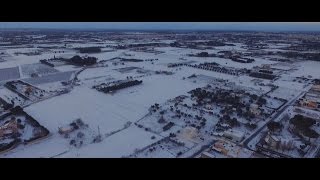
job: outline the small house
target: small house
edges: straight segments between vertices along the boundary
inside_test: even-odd
[[[256,104],[251,104],[250,107],[250,112],[256,116],[259,116],[261,114],[261,110],[260,110],[258,105]]]
[[[67,134],[74,131],[75,129],[71,126],[68,126],[64,127],[59,127],[59,132],[58,130],[59,134],[65,135],[63,134]]]
[[[268,133],[264,140],[266,140],[264,141],[268,144],[267,145],[273,148],[277,148],[279,145],[281,141],[280,140],[280,139],[275,136],[270,134],[271,133]]]
[[[231,140],[235,142],[239,142],[242,141],[243,137],[244,139],[244,132],[234,130],[230,129],[232,130],[228,130],[224,132],[223,136],[226,137],[226,138]]]

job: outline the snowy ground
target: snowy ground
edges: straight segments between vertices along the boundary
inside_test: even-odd
[[[281,63],[260,57],[248,57],[256,60],[252,63],[239,63],[228,59],[212,57],[212,58],[191,57],[187,55],[203,52],[214,53],[224,50],[236,51],[243,53],[249,52],[244,43],[232,43],[237,46],[224,46],[203,50],[169,47],[155,47],[154,50],[162,53],[132,49],[118,50],[111,48],[103,48],[102,53],[82,54],[72,48],[98,46],[104,47],[108,45],[148,43],[150,39],[114,41],[104,40],[100,42],[86,42],[81,41],[68,42],[66,47],[62,44],[46,44],[27,46],[20,46],[8,48],[2,47],[4,61],[0,63],[0,96],[7,101],[14,101],[15,105],[25,105],[27,102],[1,85],[7,80],[21,78],[25,81],[49,92],[70,88],[62,85],[60,81],[68,81],[81,67],[70,65],[63,65],[52,68],[44,67],[38,60],[56,57],[64,57],[69,58],[75,55],[87,55],[97,57],[99,61],[106,60],[97,67],[91,67],[86,69],[78,75],[77,85],[68,93],[33,104],[24,109],[50,131],[51,135],[46,139],[37,143],[17,148],[0,156],[3,157],[122,157],[126,156],[141,157],[179,157],[180,152],[186,157],[193,154],[212,139],[210,135],[206,135],[205,131],[211,132],[218,120],[217,115],[221,109],[216,106],[212,111],[215,115],[202,114],[208,121],[209,126],[200,132],[198,136],[191,138],[176,132],[185,128],[185,124],[177,121],[169,131],[163,132],[162,127],[156,122],[159,117],[146,116],[151,105],[158,103],[170,108],[168,100],[181,95],[187,95],[190,90],[210,84],[222,88],[229,87],[242,89],[257,95],[268,94],[271,98],[267,98],[267,106],[275,109],[282,105],[281,101],[272,98],[276,97],[290,100],[300,93],[308,89],[310,81],[301,81],[295,77],[320,78],[320,62],[310,61],[287,63]],[[166,67],[170,63],[188,63],[195,64],[210,62],[215,62],[223,66],[239,69],[244,68],[251,69],[256,66],[271,65],[271,68],[275,68],[280,77],[274,81],[249,77],[247,74],[236,76],[184,66],[172,68]],[[80,117],[89,127],[90,132],[86,137],[98,134],[98,128],[104,139],[99,143],[91,143],[91,139],[87,139],[83,146],[79,148],[70,147],[69,140],[58,134],[58,128],[71,122]],[[140,85],[126,88],[111,94],[101,93],[91,87],[95,85],[112,81],[125,79],[129,76],[144,82]],[[122,62],[118,60],[109,60],[116,57],[142,59],[158,59],[157,61],[129,62]],[[178,135],[174,139],[183,142],[185,146],[180,146],[170,141],[166,142],[161,140],[173,132]],[[274,51],[280,51],[280,48],[289,44],[270,44],[263,50]],[[143,128],[138,128],[134,123],[138,121],[153,131],[147,131]],[[173,75],[156,74],[155,71],[170,71]],[[31,78],[31,74],[36,72],[43,77]],[[165,39],[156,42],[170,43],[175,41]],[[183,103],[190,105],[194,102],[187,98]],[[40,52],[40,55],[32,55],[18,54]],[[42,46],[56,46],[52,49],[40,48]],[[191,111],[179,105],[181,111]],[[272,84],[280,87],[268,93],[273,88]],[[133,122],[128,128],[124,126],[129,122]],[[197,76],[194,78],[186,78],[193,74]],[[258,124],[259,128],[265,122],[261,121]],[[202,113],[194,110],[193,115]],[[251,133],[242,127],[238,129]],[[113,62],[121,62],[114,66]],[[238,117],[239,121],[244,120]],[[203,142],[200,137],[205,139]]]
[[[21,97],[17,94],[13,92],[6,88],[2,88],[1,90],[0,88],[0,94],[1,98],[8,102],[9,103],[14,102],[14,105],[17,106],[17,105],[22,106],[27,104],[31,102],[30,101]]]
[[[58,157],[80,157],[85,158],[92,157],[90,158],[101,157],[118,158],[129,155],[137,150],[157,141],[160,137],[153,139],[150,138],[155,135],[149,132],[141,131],[138,127],[133,126],[107,138],[100,143],[90,145],[80,149],[77,151],[71,151]]]
[[[143,115],[141,111],[137,113],[135,106],[130,107],[129,101],[125,103],[111,96],[108,96],[93,89],[85,88],[75,88],[71,93],[59,96],[55,98],[35,104],[25,109],[27,110],[25,111],[37,118],[42,122],[44,126],[48,127],[51,132],[57,132],[59,126],[63,126],[66,122],[70,122],[78,118],[81,118],[85,122],[90,124],[90,126],[96,127],[100,126],[101,133],[107,133],[122,127],[123,124],[129,121],[135,117],[138,118]],[[131,118],[123,111],[125,110],[129,113]],[[106,102],[114,102],[112,103],[104,103]]]
[[[289,88],[284,87],[280,87],[278,88],[274,91],[273,91],[267,95],[270,95],[268,96],[282,98],[288,100],[293,98],[298,94],[301,92],[301,91]]]
[[[297,71],[292,72],[290,75],[293,76],[298,77],[302,76],[306,77],[311,76],[313,78],[320,78],[319,67],[320,69],[320,62],[318,61],[305,61],[301,62],[298,62],[297,65],[299,67]]]
[[[21,70],[21,74],[25,77],[29,77],[33,74],[36,74],[42,76],[49,74],[58,72],[57,70],[47,65],[45,65],[40,63],[36,63],[34,64],[28,64],[22,65],[20,66]]]
[[[59,72],[55,73],[40,77],[34,77],[22,79],[24,81],[33,85],[43,84],[57,82],[66,81],[70,80],[71,76],[74,72],[75,71],[68,71],[66,72]]]
[[[0,82],[3,81],[15,79],[21,78],[20,77],[19,67],[11,67],[13,68],[8,68],[0,69]]]

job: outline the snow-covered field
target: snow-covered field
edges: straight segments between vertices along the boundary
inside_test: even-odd
[[[304,76],[305,77],[311,76],[313,78],[320,78],[320,62],[318,61],[304,61],[302,62],[298,62],[297,65],[299,67],[297,71],[293,71],[290,75],[296,77]]]
[[[117,158],[127,156],[133,153],[137,150],[142,148],[159,140],[162,137],[160,137],[149,132],[144,131],[134,126],[133,126],[126,129],[107,138],[100,143],[95,144],[91,144],[78,150],[68,152],[59,157],[68,157],[95,158],[100,157]],[[151,139],[152,135],[157,137],[155,139]]]
[[[9,103],[14,102],[15,106],[16,105],[22,106],[28,103],[30,101],[21,97],[17,94],[13,92],[6,88],[2,88],[1,90],[0,88],[0,94],[1,98],[5,100],[5,101]]]
[[[298,94],[300,93],[300,91],[288,88],[280,87],[279,88],[272,92],[267,95],[271,95],[269,96],[274,97],[282,98],[288,100],[293,98],[294,97]]]
[[[184,143],[181,147],[170,141],[160,141],[171,133],[186,128],[184,123],[177,121],[170,131],[162,131],[163,126],[158,124],[157,117],[153,117],[148,114],[150,106],[156,103],[167,106],[168,100],[183,95],[188,95],[189,91],[209,84],[220,89],[228,88],[241,89],[259,96],[268,95],[265,112],[271,112],[270,108],[277,109],[284,103],[279,100],[272,99],[275,97],[290,101],[302,92],[307,90],[313,78],[320,78],[320,62],[312,61],[299,61],[291,63],[282,63],[268,60],[268,56],[264,57],[252,57],[255,61],[251,63],[239,63],[228,59],[213,57],[191,57],[187,55],[203,52],[214,53],[227,50],[233,52],[250,53],[245,43],[232,43],[236,46],[215,46],[206,50],[171,47],[156,47],[146,50],[135,48],[118,50],[112,47],[121,44],[134,44],[155,42],[164,43],[171,43],[175,40],[161,39],[154,41],[147,39],[110,40],[96,39],[100,42],[87,42],[80,39],[76,40],[66,38],[61,44],[44,44],[47,40],[30,46],[2,47],[1,51],[4,61],[0,61],[0,96],[5,100],[21,106],[31,104],[23,109],[51,132],[49,137],[36,143],[19,147],[3,154],[0,157],[144,157],[176,157],[192,149],[187,154],[191,155],[204,144],[212,140],[208,132],[212,132],[219,119],[218,115],[223,107],[217,106],[211,110],[213,115],[195,110],[187,110],[191,115],[200,114],[207,119],[208,126],[200,131],[199,136],[191,138],[178,132],[176,139]],[[254,78],[245,73],[238,76],[184,66],[168,68],[168,63],[186,63],[195,64],[207,62],[215,62],[222,66],[238,69],[252,69],[266,65],[271,65],[275,73],[279,78],[273,81],[259,78]],[[36,102],[28,102],[3,86],[6,80],[20,79],[47,91],[57,91],[68,90],[64,94]],[[72,147],[68,139],[58,133],[58,129],[79,118],[87,125],[93,137],[100,133],[103,137],[100,143],[91,143],[92,139],[87,139],[81,148]],[[39,60],[60,57],[70,58],[75,55],[98,57],[98,65],[85,68],[77,77],[77,81],[70,85],[62,85],[61,81],[68,81],[82,68],[71,65],[63,65],[55,67],[49,67],[39,63]],[[125,88],[109,94],[103,93],[96,90],[92,86],[112,81],[128,79],[126,77],[144,81],[139,85]],[[73,48],[98,46],[103,48],[101,53],[82,54]],[[269,51],[282,51],[280,48],[290,45],[278,43],[274,44],[269,43],[264,50]],[[124,62],[116,57],[146,60],[151,59],[158,59],[154,61]],[[241,126],[240,130],[245,131],[245,138],[252,132]],[[169,71],[172,75],[159,74],[155,71]],[[148,127],[150,131],[137,127],[136,123]],[[190,105],[196,101],[188,99],[183,102]],[[266,121],[258,121],[258,128],[263,125]],[[296,77],[304,77],[310,80],[302,80]],[[35,73],[41,77],[30,77]],[[195,73],[195,78],[187,78]],[[243,117],[237,117],[239,121],[243,121]],[[274,86],[279,86],[275,90],[271,91]],[[178,107],[184,111],[185,107]],[[200,141],[200,137],[206,139]],[[132,123],[127,127],[128,122]]]
[[[89,123],[91,127],[96,127],[100,126],[101,133],[107,133],[114,130],[118,129],[124,125],[127,121],[131,121],[138,118],[143,115],[143,112],[137,110],[136,106],[131,106],[134,104],[129,104],[129,102],[124,102],[120,100],[124,98],[117,99],[116,97],[108,96],[95,90],[84,87],[85,88],[75,88],[71,93],[63,95],[38,103],[26,108],[25,110],[40,121],[40,122],[52,132],[57,132],[58,128],[69,122],[69,123],[78,118],[81,118],[85,123]],[[111,103],[105,103],[107,102],[113,102]]]
[[[47,65],[45,65],[40,63],[37,63],[33,64],[28,64],[22,65],[20,66],[22,75],[26,77],[30,77],[33,74],[41,75],[41,76],[49,74],[58,72],[57,70]]]
[[[0,82],[3,81],[8,80],[21,78],[20,77],[19,67],[13,67],[11,68],[6,68],[0,69]]]
[[[32,144],[14,149],[9,152],[2,154],[1,156],[5,158],[22,158],[20,157],[29,158],[47,158],[52,157],[60,153],[61,153],[65,152],[69,150],[68,143],[62,138],[61,138],[59,134],[55,134],[42,141]]]
[[[59,72],[50,74],[45,76],[39,77],[34,77],[22,79],[22,80],[31,84],[34,85],[49,83],[56,82],[66,81],[70,80],[71,77],[74,72],[75,71],[68,71],[66,72]]]

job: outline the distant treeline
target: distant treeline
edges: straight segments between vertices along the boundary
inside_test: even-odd
[[[252,77],[253,77],[266,79],[271,80],[275,79],[277,77],[274,75],[265,73],[257,72],[252,72],[248,75]]]
[[[101,48],[99,47],[84,47],[82,48],[76,48],[74,49],[79,50],[80,53],[100,53],[101,52]]]
[[[116,49],[122,49],[133,48],[148,47],[160,47],[168,45],[164,43],[139,43],[141,44],[136,44],[120,45],[116,46]]]
[[[114,91],[125,88],[132,86],[138,85],[142,83],[142,80],[138,81],[140,80],[132,80],[134,81],[121,82],[121,83],[106,87],[104,87],[100,88],[99,86],[95,86],[92,88],[98,89],[96,90],[101,91],[105,93],[110,93],[108,92]]]
[[[320,42],[319,42],[316,40],[311,41],[309,40],[302,40],[301,44],[295,44],[288,47],[280,48],[286,50],[305,51],[318,51],[320,48]]]
[[[234,44],[230,44],[219,41],[215,41],[211,40],[211,41],[195,42],[180,42],[174,41],[176,42],[170,43],[171,48],[172,47],[181,47],[185,46],[191,48],[196,48],[198,46],[210,46],[214,47],[219,46],[235,46]]]
[[[138,59],[134,59],[132,58],[128,59],[124,58],[120,58],[121,60],[119,61],[128,62],[142,62],[145,60]]]
[[[303,59],[307,60],[320,61],[320,53],[306,53],[290,51],[288,52],[277,52],[277,55],[284,56],[282,57],[289,58]]]
[[[75,56],[74,56],[65,62],[75,65],[83,65],[81,66],[88,65],[92,65],[96,63],[97,62],[97,58],[95,57],[81,57],[77,55]]]
[[[65,64],[70,64],[78,66],[92,65],[97,63],[97,58],[95,57],[81,57],[78,55],[76,55],[71,58],[67,59],[68,58],[56,58],[47,60],[45,59],[39,61],[42,63],[48,65],[52,67],[54,67],[54,64],[50,62],[52,61],[61,61],[67,63]]]
[[[193,57],[216,57],[218,56],[214,54],[210,54],[207,52],[199,52],[201,53],[193,54],[188,54],[188,56]]]

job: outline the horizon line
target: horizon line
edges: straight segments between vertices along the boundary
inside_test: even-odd
[[[320,30],[310,30],[312,29],[297,30],[291,29],[293,30],[268,30],[244,29],[238,28],[240,29],[228,28],[222,29],[218,28],[206,29],[195,29],[189,28],[191,29],[185,28],[186,29],[176,28],[161,29],[163,28],[156,29],[158,28],[151,29],[145,28],[147,29],[139,28],[119,28],[117,29],[100,27],[90,28],[86,28],[78,27],[74,28],[50,27],[33,27],[35,28],[29,27],[2,27],[1,26],[0,31],[13,30],[70,30],[77,31],[77,30],[102,31],[147,31],[151,32],[162,31],[183,31],[200,32],[217,31],[221,32],[225,31],[232,32],[320,32]]]

